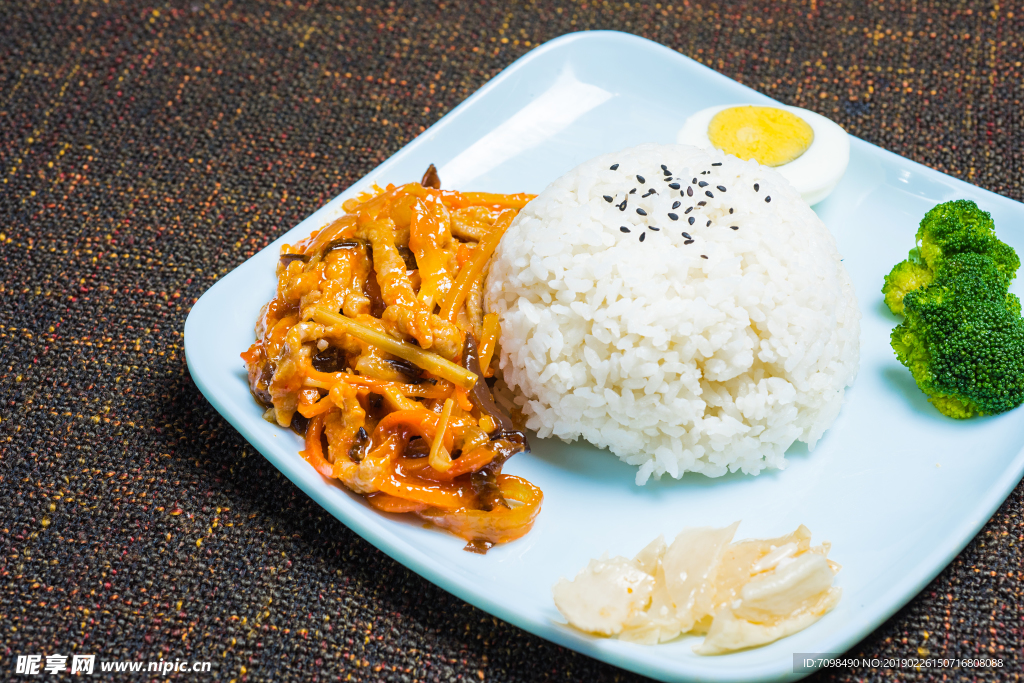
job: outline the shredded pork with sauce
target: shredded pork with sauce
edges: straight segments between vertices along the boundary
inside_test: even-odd
[[[433,165],[421,183],[379,188],[343,203],[344,215],[295,245],[283,247],[277,269],[277,296],[263,308],[256,326],[256,342],[243,354],[253,396],[267,408],[266,417],[305,436],[304,458],[323,476],[339,481],[382,512],[414,514],[469,541],[467,549],[480,553],[495,544],[511,541],[527,533],[540,509],[542,492],[527,481],[501,472],[505,460],[528,447],[525,434],[497,407],[483,378],[490,376],[499,331],[496,316],[484,316],[480,288],[492,252],[517,213],[533,196],[443,191]]]

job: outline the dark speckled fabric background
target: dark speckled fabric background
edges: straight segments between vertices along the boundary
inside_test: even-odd
[[[818,110],[869,142],[1014,199],[1024,200],[1024,2],[829,0],[653,3],[489,2],[178,2],[11,0],[0,3],[0,620],[0,679],[13,679],[17,654],[94,653],[102,659],[211,661],[212,672],[189,680],[614,681],[639,678],[538,639],[449,596],[369,546],[291,485],[218,416],[193,385],[183,359],[182,330],[190,306],[211,284],[395,152],[530,48],[567,32],[601,28],[631,32],[663,43],[783,102]],[[1021,680],[1024,663],[1024,487],[1019,486],[972,543],[920,595],[849,652],[854,657],[1001,657],[1002,669],[941,671],[841,669],[820,677],[826,680]]]

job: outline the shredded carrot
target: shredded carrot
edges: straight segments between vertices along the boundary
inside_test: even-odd
[[[496,209],[521,209],[537,195],[523,193],[510,195],[475,192],[458,193],[442,191],[442,196],[445,204],[457,209],[473,206],[484,206]]]
[[[310,422],[306,430],[305,449],[299,453],[324,477],[333,477],[333,467],[324,457],[321,441],[324,422],[324,415],[317,415]]]
[[[295,244],[294,248],[296,253],[308,254],[317,252],[334,239],[349,236],[355,228],[356,218],[352,215],[345,215],[330,224],[322,230],[312,234],[307,238]]]
[[[399,468],[397,468],[380,481],[380,490],[391,495],[426,504],[434,508],[450,509],[457,509],[471,505],[475,502],[475,497],[470,487],[464,483],[448,482],[435,482],[406,474]]]
[[[466,390],[460,387],[456,387],[454,390],[453,397],[459,408],[468,413],[473,410],[473,405],[468,396]]]
[[[484,377],[489,377],[493,374],[490,369],[491,361],[500,330],[498,314],[488,313],[483,318],[482,330],[479,353],[479,361],[482,373]]]
[[[334,403],[329,394],[316,402],[311,404],[304,403],[300,401],[297,410],[303,417],[311,418],[325,413],[334,407]]]
[[[401,465],[405,471],[425,479],[429,479],[437,481],[450,481],[462,475],[480,470],[494,459],[495,455],[494,451],[486,446],[482,446],[472,450],[468,453],[464,453],[458,458],[452,461],[450,469],[443,472],[436,470],[427,463],[423,462],[425,458],[409,459],[400,460]]]
[[[457,253],[456,258],[457,264],[460,269],[470,262],[474,252],[474,248],[466,244],[460,244]]]
[[[432,438],[437,425],[439,415],[426,408],[421,404],[411,401],[412,408],[403,408],[390,413],[379,422],[375,431],[375,436],[383,437],[384,434],[403,427],[411,429],[418,435]]]
[[[468,266],[461,269],[453,287],[446,298],[441,309],[441,317],[455,323],[459,312],[474,282],[482,276],[485,267],[503,235],[516,215],[516,211],[510,210],[505,210],[498,216],[491,231],[478,245]]]
[[[469,541],[487,541],[493,543],[504,543],[519,538],[530,530],[539,511],[543,496],[541,490],[527,481],[518,477],[502,474],[497,477],[499,487],[504,498],[518,504],[512,508],[497,507],[489,511],[485,511],[464,507],[453,510],[437,509],[424,510],[421,515],[436,524]]]
[[[403,498],[380,492],[366,495],[367,500],[373,508],[386,513],[396,514],[414,512],[418,512],[429,507],[428,504]]]

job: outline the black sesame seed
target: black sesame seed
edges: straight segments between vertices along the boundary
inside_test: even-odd
[[[678,215],[675,213],[667,213],[668,217],[673,221],[678,220]]]
[[[618,163],[617,163],[610,166],[610,170],[614,170],[613,171],[618,169],[619,165]]]
[[[705,255],[701,255],[701,258],[707,260],[708,258],[709,257]]]
[[[692,225],[695,223],[695,217],[691,216],[688,220],[689,224]]]
[[[665,170],[667,170],[667,166],[663,164],[659,167],[664,171]]]
[[[771,199],[771,197],[770,196],[766,196],[765,201],[766,203],[770,203]]]
[[[663,170],[664,177],[671,177],[672,175],[672,173],[668,170],[667,169]]]
[[[704,206],[708,203],[707,202],[702,200],[697,203],[698,206]]]
[[[647,213],[644,209],[640,208],[636,208],[636,213],[642,216],[646,216],[648,214]]]
[[[698,187],[702,188],[707,186],[710,184],[705,181],[701,181],[698,183]]]
[[[628,200],[624,199],[623,202],[618,205],[618,207],[620,211],[624,211],[626,209],[627,201]]]
[[[675,201],[672,206],[671,208],[673,209],[677,209],[681,204],[681,202],[677,201]]]
[[[712,223],[711,219],[710,221],[709,219],[706,224],[706,227],[710,227]]]
[[[668,187],[674,190],[676,190],[680,189],[680,184],[678,183],[670,183]]]
[[[635,194],[637,190],[637,188],[634,188],[630,190],[629,194]]]
[[[714,198],[714,195],[709,191],[705,191],[706,196],[707,196],[710,198]]]
[[[646,234],[647,233],[641,233],[639,237],[639,241],[642,242],[645,240]]]
[[[739,226],[730,226],[730,229],[734,230],[738,230],[739,228]]]
[[[755,192],[759,191],[759,185],[758,183],[754,183],[753,188],[755,191]]]
[[[722,163],[720,162],[716,162],[711,164],[713,167],[722,166]]]
[[[649,229],[653,231],[660,231],[660,228],[658,227],[652,226],[648,226],[648,230]]]
[[[655,189],[651,188],[648,192],[641,196],[643,197],[641,198],[645,198],[653,194],[657,194]]]
[[[681,233],[682,236],[687,239],[692,239],[689,233],[684,231],[684,232]]]
[[[684,245],[688,245],[693,243],[696,240],[690,239],[686,239],[688,240],[684,241]]]
[[[610,203],[613,201],[613,197],[608,195],[604,195],[603,198],[606,202]]]
[[[628,233],[631,232],[629,228],[626,226],[620,226],[620,231],[624,233]]]
[[[730,208],[729,210],[729,214],[733,214],[733,208]]]
[[[693,192],[692,187],[688,186],[686,190],[686,194],[691,197],[693,196]]]
[[[726,187],[722,186],[723,185],[718,185],[717,188],[720,192],[727,192]]]
[[[637,180],[642,184],[646,183],[644,177],[640,175],[636,175]]]
[[[698,181],[699,180],[695,177],[694,177],[691,182],[691,184],[696,184]]]
[[[686,214],[690,213],[693,209],[694,207],[690,206],[692,207],[688,207],[684,212],[684,214]]]

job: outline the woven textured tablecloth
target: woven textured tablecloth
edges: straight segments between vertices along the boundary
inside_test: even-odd
[[[217,680],[637,681],[635,676],[531,636],[443,592],[369,546],[289,483],[211,408],[188,377],[181,335],[189,307],[211,284],[384,160],[533,46],[568,32],[601,28],[631,32],[658,41],[783,102],[820,111],[865,140],[1011,198],[1024,200],[1024,2],[830,0],[648,3],[560,2],[321,3],[280,0],[249,2],[74,0],[0,2],[0,667],[0,679],[13,678],[18,654],[96,654],[100,660],[208,660]],[[1019,486],[975,540],[920,595],[849,653],[869,657],[998,657],[1001,669],[942,671],[844,669],[820,676],[828,680],[1020,679],[1024,660],[1024,487]]]

